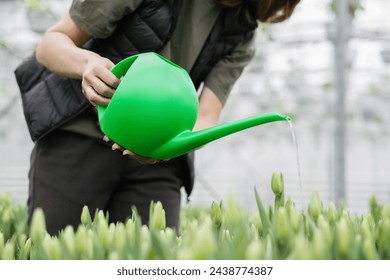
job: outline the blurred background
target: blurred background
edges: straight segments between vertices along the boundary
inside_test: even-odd
[[[190,199],[190,205],[210,205],[212,200],[224,200],[231,195],[247,209],[256,209],[254,194],[255,187],[265,203],[272,203],[273,195],[270,189],[272,172],[283,172],[286,195],[291,197],[298,207],[305,207],[313,191],[318,191],[324,204],[343,202],[349,211],[359,214],[367,211],[369,198],[375,195],[380,202],[390,203],[390,173],[387,169],[390,163],[390,0],[302,0],[290,21],[274,25],[260,25],[257,40],[257,55],[235,86],[225,107],[221,123],[270,112],[278,112],[292,117],[292,128],[285,122],[272,123],[250,129],[210,143],[196,153],[196,184]],[[27,177],[30,153],[33,145],[25,123],[19,93],[13,72],[17,65],[33,51],[44,31],[68,9],[71,0],[0,0],[0,194],[10,194],[16,202],[25,203],[27,198]]]

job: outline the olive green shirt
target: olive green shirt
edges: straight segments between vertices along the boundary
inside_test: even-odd
[[[160,54],[178,64],[189,72],[194,64],[219,14],[220,9],[215,0],[177,0],[182,1],[182,5],[176,28],[171,39]],[[82,30],[91,35],[98,38],[105,38],[110,36],[115,29],[118,22],[125,16],[133,12],[143,0],[113,0],[109,1],[95,0],[73,0],[70,10],[70,15],[73,20]],[[255,31],[249,39],[240,43],[233,52],[217,63],[211,71],[204,82],[204,86],[212,90],[224,105],[234,84],[241,74],[246,65],[250,62],[255,52],[254,39]],[[76,120],[66,126],[67,129],[80,129],[79,122]]]

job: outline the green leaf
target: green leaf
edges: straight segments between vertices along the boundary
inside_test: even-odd
[[[271,225],[268,214],[264,207],[262,202],[256,189],[255,187],[254,192],[255,190],[255,196],[258,209],[261,220],[263,227],[263,237],[267,236],[269,233],[271,229]]]

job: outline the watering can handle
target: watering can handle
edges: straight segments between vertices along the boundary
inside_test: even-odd
[[[113,67],[111,71],[117,78],[121,78],[127,72],[130,67],[138,57],[138,55],[134,55],[134,56],[129,57],[121,61]]]
[[[129,57],[121,61],[112,68],[111,72],[119,79],[126,74],[126,73],[131,66],[138,57],[138,55],[134,55],[134,56]],[[100,121],[107,107],[107,106],[102,105],[98,105],[98,113],[99,121]]]

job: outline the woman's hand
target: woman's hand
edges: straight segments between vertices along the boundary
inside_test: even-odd
[[[115,65],[109,60],[98,55],[89,57],[87,62],[83,70],[82,79],[82,91],[84,95],[89,101],[93,105],[96,107],[98,105],[108,105],[109,102],[120,82],[120,80],[110,71]]]
[[[124,156],[129,156],[136,160],[137,161],[142,164],[154,164],[159,162],[161,161],[153,158],[145,157],[138,155],[131,151],[124,148],[118,144],[117,143],[113,143],[112,146],[112,150],[116,150],[121,151]],[[106,136],[104,136],[103,140],[106,142],[111,142],[111,140]]]

